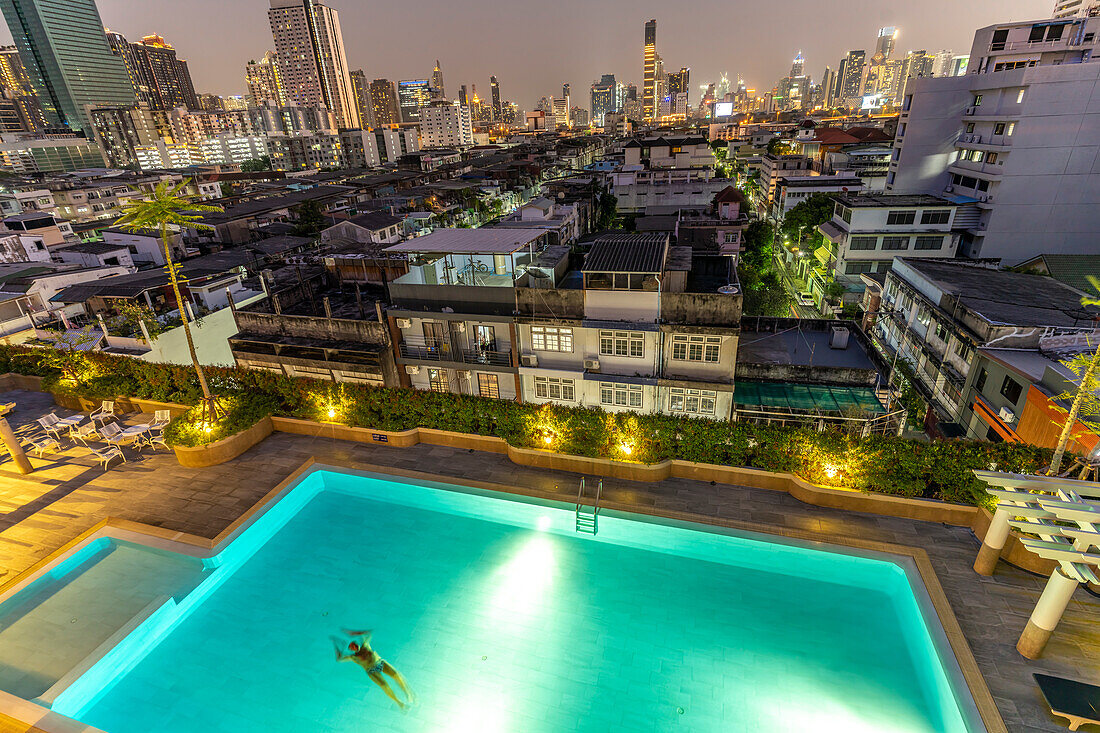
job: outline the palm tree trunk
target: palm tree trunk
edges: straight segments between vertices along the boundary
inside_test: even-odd
[[[198,358],[191,331],[188,315],[182,297],[176,270],[176,265],[173,260],[168,238],[169,234],[167,224],[162,223],[160,231],[171,283],[182,323],[191,358],[203,395],[202,413],[204,421],[213,420],[216,416],[214,409],[214,402],[203,370]]]
[[[1060,469],[1062,460],[1065,452],[1087,390],[1091,384],[1093,376],[1100,364],[1100,347],[1092,355],[1088,368],[1082,377],[1075,397],[1060,436],[1059,440],[1046,475],[1055,476]]]

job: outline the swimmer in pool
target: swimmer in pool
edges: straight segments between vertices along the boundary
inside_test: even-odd
[[[376,653],[370,646],[371,631],[354,631],[343,629],[343,633],[352,638],[351,642],[343,642],[333,637],[337,661],[353,661],[364,669],[372,681],[376,683],[400,708],[404,709],[413,702],[413,696],[402,675]],[[387,675],[395,680],[406,696],[406,702],[401,702],[383,675]]]

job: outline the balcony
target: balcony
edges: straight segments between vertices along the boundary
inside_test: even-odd
[[[475,349],[454,348],[450,343],[429,341],[422,345],[404,343],[398,344],[401,358],[420,361],[443,362],[508,367],[512,367],[512,354],[508,351],[500,351],[496,349],[495,345],[489,348]]]

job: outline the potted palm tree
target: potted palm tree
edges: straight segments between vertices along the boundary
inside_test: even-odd
[[[199,424],[207,430],[223,416],[224,412],[209,387],[205,374],[197,356],[187,310],[180,291],[180,282],[186,282],[186,277],[180,278],[180,264],[174,261],[168,237],[176,230],[181,231],[186,228],[211,231],[213,227],[201,222],[201,214],[208,212],[221,212],[222,208],[193,202],[191,197],[183,192],[185,183],[174,185],[167,181],[158,185],[150,197],[144,200],[132,202],[122,207],[122,215],[115,225],[128,231],[141,232],[158,231],[163,246],[166,264],[165,269],[168,274],[182,323],[192,362],[203,395],[199,412]]]

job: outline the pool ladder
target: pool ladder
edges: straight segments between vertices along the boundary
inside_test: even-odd
[[[576,510],[576,532],[596,535],[598,531],[598,524],[599,504],[604,480],[600,479],[593,504],[589,506],[582,503],[585,491],[585,478],[582,477],[577,497]]]

